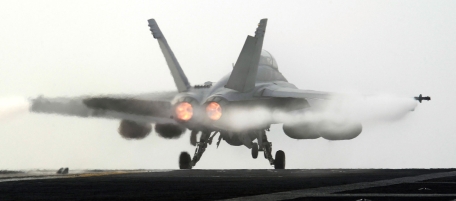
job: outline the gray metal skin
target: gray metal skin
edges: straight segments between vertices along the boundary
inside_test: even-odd
[[[177,92],[167,92],[144,94],[133,96],[113,96],[62,98],[47,98],[41,97],[30,100],[32,104],[30,111],[40,113],[49,113],[83,117],[92,117],[118,119],[147,123],[179,125],[192,130],[191,137],[193,144],[197,133],[202,132],[199,142],[195,144],[197,147],[193,158],[190,164],[180,164],[181,168],[190,168],[196,165],[204,152],[207,145],[211,143],[216,134],[220,133],[217,147],[222,139],[234,146],[244,145],[249,148],[256,146],[262,151],[271,164],[281,168],[285,167],[284,154],[279,162],[275,161],[271,153],[272,145],[267,139],[266,132],[271,124],[284,122],[263,122],[257,125],[253,125],[247,130],[238,130],[231,125],[229,120],[223,118],[231,109],[259,106],[273,110],[290,111],[304,111],[318,107],[318,102],[343,96],[339,94],[299,89],[294,85],[288,82],[278,70],[277,61],[266,51],[262,50],[262,46],[267,24],[267,19],[262,19],[259,24],[254,36],[248,36],[246,41],[232,72],[215,83],[209,82],[199,86],[191,86],[162,32],[154,19],[149,19],[149,26],[153,36],[157,39],[177,87]],[[175,107],[182,102],[189,102],[193,107],[193,117],[187,121],[180,121],[175,116]],[[216,121],[210,120],[206,114],[206,105],[211,102],[218,102],[222,107],[222,117]],[[186,159],[182,160],[182,154],[180,161],[191,161]]]
[[[224,104],[231,103],[230,107],[231,109],[234,102],[237,108],[246,105],[255,105],[255,101],[262,100],[266,102],[274,97],[263,97],[263,92],[267,89],[281,88],[298,89],[295,85],[288,83],[279,71],[275,60],[267,51],[261,51],[266,29],[267,19],[262,19],[259,24],[254,37],[248,35],[246,41],[232,72],[221,79],[215,85],[201,88],[187,88],[186,92],[182,92],[175,97],[171,103],[172,105],[176,105],[180,102],[188,102],[192,99],[193,106],[196,113],[190,122],[180,122],[192,130],[216,131],[221,130],[234,130],[230,126],[229,122],[224,122],[223,119],[218,121],[212,121],[207,118],[204,111],[203,111],[208,102],[219,102]],[[174,62],[168,62],[169,67],[174,78],[177,89],[182,88],[182,80],[188,81],[175,57],[169,59],[169,53],[174,56],[163,34],[160,30],[155,20],[151,19],[149,22],[153,36],[157,39],[167,61],[172,60]],[[285,97],[280,97],[265,106],[276,108],[284,108],[284,101],[282,101]],[[271,122],[263,125],[258,125],[258,129],[268,129]],[[179,76],[175,76],[177,71],[180,72]],[[250,147],[250,143],[247,143],[246,146]],[[228,109],[222,107],[222,111]],[[269,58],[270,63],[266,62]]]
[[[191,86],[183,72],[182,69],[175,56],[168,44],[163,34],[154,19],[150,19],[148,20],[150,29],[153,34],[153,37],[156,38],[159,43],[160,47],[168,65],[176,85],[178,92],[183,92],[188,90]]]

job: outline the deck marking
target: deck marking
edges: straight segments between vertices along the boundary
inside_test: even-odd
[[[63,175],[59,175],[54,173],[52,174],[34,175],[30,175],[24,174],[24,176],[14,177],[15,176],[3,178],[5,179],[0,178],[0,183],[5,182],[25,181],[34,180],[56,179],[67,178],[69,179],[74,178],[82,178],[89,177],[104,176],[122,174],[144,173],[145,172],[169,172],[167,171],[151,171],[139,170],[137,171],[114,171],[92,172],[88,172],[74,173]]]
[[[380,194],[376,193],[370,194],[331,194],[334,193],[341,192],[345,191],[363,189],[376,187],[387,186],[405,183],[410,183],[422,181],[432,179],[447,177],[456,176],[456,171],[447,172],[426,174],[416,176],[404,177],[392,179],[382,180],[371,182],[363,182],[351,184],[313,188],[281,192],[251,196],[242,197],[227,199],[225,200],[253,200],[270,201],[281,200],[294,199],[304,197],[348,197],[346,196],[355,197],[380,196],[392,196],[397,195],[397,197],[414,197],[414,195],[423,196],[456,196],[456,194]]]

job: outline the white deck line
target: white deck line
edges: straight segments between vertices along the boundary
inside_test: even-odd
[[[50,171],[50,173],[43,173],[39,174],[33,173],[32,174],[26,173],[10,175],[5,175],[2,177],[0,177],[0,183],[5,182],[25,181],[32,180],[58,179],[63,178],[77,178],[83,176],[102,176],[107,175],[121,171],[123,175],[124,174],[138,173],[147,172],[169,172],[174,170],[128,170],[124,171],[120,170],[109,170],[98,172],[93,172],[81,170],[74,170],[73,173],[61,175],[54,173],[54,171]]]
[[[52,179],[64,178],[68,178],[74,175],[59,176],[55,175],[57,176],[34,176],[24,177],[14,178],[0,179],[0,183],[3,182],[23,181],[31,180],[35,180]]]

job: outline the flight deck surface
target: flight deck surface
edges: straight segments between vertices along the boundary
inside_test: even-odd
[[[456,200],[456,169],[351,169],[291,170],[74,170],[70,170],[70,174],[64,175],[55,174],[56,170],[40,171],[6,172],[0,172],[0,200],[144,200],[354,200]]]

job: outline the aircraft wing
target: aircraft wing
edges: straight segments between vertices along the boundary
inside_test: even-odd
[[[178,92],[159,92],[161,93],[156,93],[133,95],[113,95],[91,96],[69,97],[46,98],[41,96],[35,99],[31,99],[31,104],[30,111],[36,113],[58,114],[61,115],[82,117],[89,118],[93,117],[100,118],[113,119],[128,120],[145,123],[176,123],[171,117],[171,101]]]

